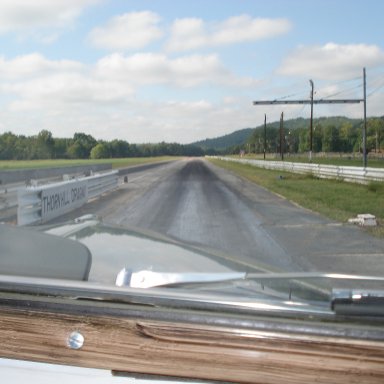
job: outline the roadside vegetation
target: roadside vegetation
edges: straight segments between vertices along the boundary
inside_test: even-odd
[[[357,214],[368,213],[375,215],[379,223],[377,227],[366,229],[378,236],[384,237],[384,183],[380,182],[376,182],[365,185],[344,182],[336,180],[320,179],[310,174],[303,175],[286,172],[261,169],[250,165],[211,159],[214,164],[227,169],[280,195],[301,206],[312,210],[332,219],[342,222],[346,222],[350,218],[356,217]]]
[[[200,147],[190,144],[168,143],[164,142],[156,143],[132,144],[122,140],[115,139],[111,141],[97,140],[89,134],[81,133],[75,133],[72,138],[54,138],[49,130],[42,130],[36,135],[32,136],[16,135],[11,132],[6,132],[0,135],[0,160],[29,160],[52,159],[104,159],[140,157],[171,156],[201,156],[205,153]]]
[[[122,158],[115,158],[95,160],[78,159],[74,160],[61,159],[53,160],[0,160],[0,171],[5,171],[9,170],[22,169],[47,168],[62,167],[75,166],[82,165],[80,166],[95,164],[103,164],[107,163],[112,164],[112,168],[116,169],[136,165],[155,162],[158,162],[176,159],[178,157],[170,156],[159,156],[155,157]]]
[[[334,117],[321,117],[313,120],[313,151],[316,153],[362,153],[362,139],[363,121],[360,119],[350,119],[345,117],[338,116]],[[264,127],[260,126],[253,130],[252,134],[247,141],[247,145],[251,152],[263,153],[264,147],[264,137],[266,140],[266,149],[268,153],[280,153],[282,148],[285,153],[303,153],[309,150],[309,119],[298,118],[285,121],[282,128],[280,122],[268,123],[264,133]],[[372,117],[367,120],[367,152],[378,152],[383,148],[384,142],[384,117]]]
[[[301,161],[306,161],[306,155],[309,150],[309,119],[298,118],[287,120],[282,126],[278,121],[266,124],[266,130],[263,125],[253,128],[245,128],[220,137],[207,139],[188,144],[170,143],[165,142],[136,144],[119,139],[105,140],[97,140],[89,134],[78,132],[69,138],[54,137],[50,131],[42,130],[37,134],[32,136],[18,135],[8,131],[0,134],[0,160],[72,159],[98,159],[136,157],[225,155],[242,153],[263,155],[264,148],[269,158],[282,152],[293,160],[297,157]],[[362,153],[362,131],[363,123],[361,119],[351,119],[344,117],[321,117],[313,120],[313,152],[317,161],[326,163],[325,154],[338,154],[344,165],[360,165],[359,159]],[[384,117],[370,117],[367,122],[367,150],[370,156],[378,157],[384,162]]]
[[[362,154],[346,153],[342,154],[332,153],[322,153],[320,154],[314,153],[311,162],[307,153],[304,154],[295,154],[291,155],[287,154],[284,155],[284,161],[289,162],[293,162],[308,163],[328,165],[362,167],[363,165],[363,158]],[[373,154],[368,155],[367,166],[369,167],[380,168],[384,168],[384,153],[375,155]],[[263,160],[263,154],[245,154],[243,158],[250,159]],[[274,161],[281,161],[280,155],[274,154],[268,154],[265,160]],[[231,156],[238,158],[239,154]]]

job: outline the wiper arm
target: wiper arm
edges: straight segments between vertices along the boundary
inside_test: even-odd
[[[259,273],[237,272],[222,272],[218,273],[192,272],[175,273],[171,272],[156,272],[148,270],[144,270],[133,272],[131,269],[123,268],[117,276],[115,284],[120,287],[125,286],[135,288],[150,288],[160,286],[167,286],[181,284],[196,284],[221,282],[235,280],[258,280],[262,282],[266,280],[279,280],[306,279],[324,277],[330,278],[334,276],[332,275],[317,273],[307,273],[309,272],[300,273],[294,272],[290,273]],[[336,278],[343,278],[338,274]]]
[[[331,307],[337,315],[354,316],[365,316],[384,317],[384,290],[333,290],[332,295]]]
[[[149,288],[159,286],[164,286],[178,284],[220,282],[220,281],[241,280],[256,280],[262,282],[268,280],[300,280],[325,279],[331,281],[331,287],[333,286],[332,281],[359,281],[379,283],[384,284],[384,277],[378,277],[342,274],[333,274],[317,272],[296,272],[260,273],[238,272],[204,273],[196,272],[179,273],[165,272],[156,272],[149,270],[144,270],[133,272],[131,269],[123,268],[116,277],[116,286],[124,286],[138,288]]]
[[[325,289],[310,282],[306,282],[305,279],[322,278],[326,278],[331,281],[359,281],[380,283],[384,282],[384,278],[378,277],[333,274],[311,273],[290,273],[264,274],[241,272],[205,273],[186,273],[156,272],[148,270],[134,271],[124,268],[119,273],[116,280],[116,285],[120,287],[143,288],[174,286],[179,286],[185,284],[201,284],[220,283],[243,280],[253,280],[258,281],[261,285],[263,290],[274,281],[279,282],[288,280],[288,286],[284,286],[289,292],[289,300],[291,300],[292,289],[295,289],[295,297],[301,297],[297,295],[297,288],[305,289],[305,293],[310,292],[310,299],[313,300],[317,297],[327,301],[336,315],[347,316],[367,316],[384,317],[384,290],[352,289]],[[308,300],[308,295],[304,297]]]
[[[180,284],[197,283],[211,283],[225,281],[245,279],[247,274],[244,272],[234,272],[212,273],[179,273],[155,272],[148,270],[144,270],[136,272],[132,272],[131,270],[124,268],[118,273],[115,284],[120,287],[126,286],[134,288],[149,288],[159,286],[167,286]]]

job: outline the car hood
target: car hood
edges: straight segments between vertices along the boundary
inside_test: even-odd
[[[46,232],[68,238],[80,242],[88,248],[92,255],[92,266],[88,281],[102,284],[145,288],[160,287],[175,287],[184,292],[235,298],[240,306],[242,301],[248,305],[258,300],[273,300],[298,307],[303,304],[308,310],[308,305],[331,307],[334,300],[345,303],[359,297],[363,299],[374,296],[381,296],[384,279],[365,276],[356,276],[317,272],[283,272],[269,271],[257,267],[253,268],[235,261],[235,257],[218,253],[213,250],[183,243],[152,232],[105,224],[91,216],[78,219],[70,223],[45,229]],[[373,311],[378,311],[376,306]]]
[[[382,312],[384,298],[383,289],[384,279],[365,276],[354,276],[315,272],[276,272],[254,269],[236,262],[235,258],[217,253],[212,250],[182,243],[151,232],[105,224],[93,216],[86,216],[67,223],[44,226],[30,231],[44,236],[39,238],[40,246],[33,253],[38,255],[45,251],[45,240],[58,239],[57,245],[61,248],[60,252],[55,252],[54,244],[49,247],[51,258],[48,271],[50,275],[46,276],[40,272],[35,275],[20,273],[18,278],[0,276],[2,289],[14,291],[16,286],[22,292],[45,292],[48,296],[56,292],[59,296],[70,292],[70,296],[123,301],[135,290],[135,297],[148,303],[158,303],[159,298],[165,298],[167,305],[174,300],[192,305],[212,306],[214,303],[231,307],[264,310],[273,310],[277,313],[288,311],[295,313],[312,313],[332,315],[334,308],[342,308],[344,312],[356,311],[358,315],[364,314],[384,316]],[[51,270],[55,265],[55,257],[62,259],[66,249],[61,240],[66,240],[70,246],[70,261],[74,266],[67,266],[65,261],[61,260],[57,267],[64,267],[72,274],[79,276],[85,275],[87,279],[66,277],[64,282],[52,279],[63,279],[61,270],[58,278]],[[89,280],[84,283],[77,283],[73,280]],[[83,264],[78,262],[78,258],[84,258]],[[76,271],[76,267],[82,268],[86,271]],[[37,278],[26,280],[25,276]],[[35,244],[33,235],[30,244]],[[48,270],[42,265],[40,270]],[[137,288],[145,288],[138,293]],[[47,276],[50,280],[43,281]]]
[[[99,220],[91,219],[86,220],[78,219],[73,222],[44,229],[46,233],[74,240],[83,244],[88,248],[92,256],[92,265],[89,275],[88,281],[104,284],[115,284],[118,273],[124,268],[133,272],[144,270],[162,273],[227,273],[243,269],[242,265],[238,265],[221,255],[215,254],[213,250],[186,245],[177,241],[149,231],[145,231],[134,228],[121,227],[103,223]]]

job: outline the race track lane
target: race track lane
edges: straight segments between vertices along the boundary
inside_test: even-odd
[[[229,189],[214,173],[207,162],[200,160],[191,160],[183,163],[179,169],[168,177],[159,181],[155,188],[149,190],[131,205],[125,208],[119,223],[152,230],[189,243],[207,246],[224,251],[236,259],[240,253],[243,260],[252,263],[256,261],[276,266],[285,269],[293,267],[293,262],[285,251],[269,236],[244,200]]]
[[[341,225],[295,205],[286,200],[213,165],[209,161],[202,159],[190,159],[174,163],[167,171],[152,174],[152,178],[157,178],[141,195],[105,219],[114,223],[138,227],[155,231],[185,242],[210,247],[224,252],[234,259],[245,264],[270,268],[272,270],[297,271],[326,271],[350,273],[384,274],[381,266],[384,259],[384,240],[373,238],[358,228]]]
[[[310,271],[375,275],[384,276],[384,240],[372,237],[361,228],[332,221],[306,209],[300,207],[226,170],[216,166],[204,159],[186,159],[171,162],[154,168],[134,170],[128,177],[128,183],[120,185],[119,189],[87,204],[81,208],[56,220],[57,222],[74,218],[84,214],[92,213],[101,216],[104,222],[154,231],[184,242],[218,250],[237,262],[254,268],[275,271]]]

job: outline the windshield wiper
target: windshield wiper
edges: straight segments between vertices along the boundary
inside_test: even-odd
[[[331,307],[337,315],[354,316],[369,316],[380,317],[384,316],[384,290],[333,290],[332,295]]]
[[[248,282],[253,281],[258,283],[262,292],[267,296],[267,293],[272,294],[276,297],[283,297],[287,293],[289,301],[294,298],[309,301],[320,301],[328,303],[336,315],[345,316],[371,316],[380,317],[384,316],[384,292],[381,288],[384,282],[384,277],[361,276],[342,274],[333,274],[306,272],[293,273],[289,272],[283,273],[249,273],[245,272],[201,273],[185,273],[157,272],[148,270],[134,271],[125,268],[117,275],[116,285],[120,287],[142,288],[163,287],[175,287],[195,285],[203,285],[219,283],[236,283],[240,281]],[[379,288],[367,289],[356,289],[356,284],[367,284],[372,283]],[[347,283],[349,287],[335,289],[337,285]],[[253,286],[247,285],[248,293]],[[320,280],[328,281],[325,286]],[[252,294],[256,295],[256,291],[252,290]],[[231,290],[235,287],[231,285]]]
[[[195,272],[191,273],[178,273],[156,272],[148,270],[144,270],[135,272],[129,269],[123,268],[117,276],[115,284],[120,287],[128,286],[134,288],[148,288],[160,286],[166,286],[193,283],[209,283],[245,279],[248,273],[242,272],[204,273]]]
[[[132,271],[131,269],[123,268],[118,274],[116,280],[116,285],[120,287],[144,288],[148,288],[160,286],[168,286],[186,284],[195,284],[236,280],[257,280],[261,282],[268,280],[299,280],[326,279],[332,282],[342,281],[359,282],[371,282],[384,284],[384,277],[364,276],[344,274],[333,274],[317,272],[294,272],[260,273],[238,272],[221,272],[217,273],[193,272],[157,272],[149,270]],[[335,286],[332,284],[330,290]]]

